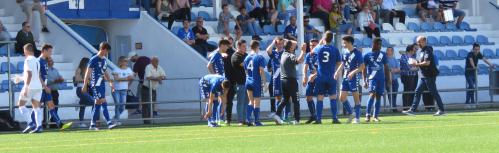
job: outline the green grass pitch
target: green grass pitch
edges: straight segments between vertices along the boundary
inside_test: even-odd
[[[191,152],[195,153],[202,152],[220,152],[239,153],[246,152],[255,153],[278,152],[286,153],[295,152],[350,152],[357,153],[364,152],[373,153],[377,152],[384,153],[410,153],[447,152],[452,153],[461,152],[465,153],[472,152],[484,153],[489,152],[499,153],[499,111],[489,111],[485,112],[450,113],[446,116],[434,117],[429,114],[414,116],[387,116],[381,117],[382,123],[364,123],[357,125],[348,124],[334,125],[330,124],[330,120],[324,120],[322,125],[287,125],[277,126],[270,122],[266,122],[266,126],[260,127],[240,127],[236,126],[215,128],[210,128],[203,124],[187,125],[165,125],[153,127],[123,127],[111,130],[91,131],[82,130],[58,131],[47,131],[41,134],[0,133],[0,153],[15,152],[83,152],[87,153],[102,152],[106,153],[117,152],[177,152],[182,153]]]

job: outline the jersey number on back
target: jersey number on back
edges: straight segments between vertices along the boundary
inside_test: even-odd
[[[330,53],[328,52],[323,52],[323,56],[324,54],[322,61],[324,63],[330,62],[329,61],[329,57]]]
[[[249,69],[247,70],[253,70],[253,61],[250,61],[247,68]]]

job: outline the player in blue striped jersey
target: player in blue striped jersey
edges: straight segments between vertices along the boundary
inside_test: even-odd
[[[260,98],[262,95],[262,88],[266,81],[264,69],[265,65],[265,61],[264,57],[258,54],[260,43],[254,40],[250,43],[251,53],[245,58],[244,63],[244,68],[246,71],[246,85],[249,101],[247,109],[246,120],[249,126],[253,125],[251,121],[251,115],[254,114],[254,126],[263,126],[259,119],[260,111]]]
[[[382,40],[379,38],[374,38],[373,43],[372,52],[367,53],[364,57],[364,62],[366,69],[363,70],[363,78],[365,83],[364,87],[369,90],[369,97],[367,106],[366,111],[366,122],[370,121],[371,117],[374,117],[374,121],[376,122],[380,121],[378,117],[380,110],[380,105],[381,97],[384,93],[385,87],[386,84],[391,85],[391,75],[390,70],[388,66],[387,57],[385,53],[381,51]],[[374,99],[376,99],[374,112],[371,112]]]
[[[314,101],[313,98],[316,97],[316,93],[314,92],[315,84],[316,73],[317,71],[317,66],[318,66],[315,59],[316,57],[313,51],[312,51],[318,44],[319,43],[317,39],[312,39],[309,44],[309,48],[306,51],[307,53],[305,57],[305,66],[303,66],[303,71],[301,72],[305,75],[304,76],[302,80],[302,84],[306,89],[306,94],[305,92],[308,108],[311,114],[311,118],[306,122],[304,123],[309,124],[313,122],[316,121],[317,116],[316,115],[316,106]]]
[[[219,41],[218,45],[218,49],[208,56],[209,61],[207,65],[208,70],[209,74],[217,74],[226,77],[225,75],[224,64],[224,58],[228,56],[227,51],[229,49],[230,45],[230,41],[225,39],[223,39]],[[213,114],[218,118],[216,119],[218,122],[220,116],[218,116],[218,112],[223,106],[220,105],[219,101],[214,101],[213,108],[214,112]]]
[[[206,113],[204,117],[204,118],[208,120],[208,126],[211,127],[217,127],[218,125],[216,122],[216,118],[215,118],[217,111],[218,108],[213,106],[215,102],[222,102],[222,104],[226,104],[226,97],[228,90],[230,86],[230,82],[222,76],[217,74],[209,74],[207,75],[206,75],[200,79],[199,83],[201,98],[207,103],[206,108]],[[221,109],[221,113],[219,114],[223,114],[225,109]]]
[[[357,124],[360,123],[360,118],[361,108],[360,97],[358,89],[359,85],[358,79],[360,74],[365,67],[363,60],[362,53],[358,49],[353,47],[354,39],[352,36],[346,36],[342,38],[342,44],[345,49],[344,54],[342,58],[342,63],[337,70],[335,76],[336,80],[340,79],[340,75],[343,74],[341,88],[340,96],[339,100],[343,103],[346,109],[349,116],[347,123],[351,123],[353,116],[351,116],[352,112],[350,108],[350,104],[347,100],[348,92],[351,92],[354,100],[355,106],[354,105],[355,115],[355,119],[353,123]]]

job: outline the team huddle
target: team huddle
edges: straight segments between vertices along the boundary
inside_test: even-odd
[[[382,40],[378,38],[373,40],[372,51],[363,55],[361,51],[354,47],[354,38],[350,36],[342,37],[343,54],[333,44],[333,33],[328,31],[324,35],[322,40],[311,40],[308,45],[303,43],[300,56],[293,55],[297,45],[295,41],[284,39],[280,37],[275,38],[266,51],[270,59],[269,64],[272,70],[270,84],[274,87],[269,89],[277,103],[277,111],[272,103],[270,118],[274,119],[277,124],[284,124],[283,118],[288,112],[283,113],[283,109],[292,101],[294,106],[294,120],[290,124],[300,124],[300,108],[297,96],[298,90],[296,71],[296,65],[304,62],[302,84],[305,88],[305,92],[307,103],[311,116],[305,123],[322,124],[324,96],[329,97],[332,121],[333,124],[340,124],[338,117],[337,101],[341,102],[344,109],[348,115],[346,123],[360,124],[361,105],[359,89],[361,85],[360,81],[364,82],[364,88],[368,89],[369,95],[366,109],[365,122],[380,122],[379,118],[381,97],[384,93],[386,84],[391,84],[391,75],[387,60],[387,55],[381,51]],[[204,76],[200,81],[201,94],[207,103],[205,119],[207,119],[209,127],[216,127],[224,120],[225,106],[227,102],[227,92],[231,86],[231,82],[226,77],[223,70],[223,57],[227,49],[224,45],[228,43],[222,40],[217,51],[211,56],[208,66],[209,71],[215,73]],[[249,102],[246,107],[245,120],[241,123],[251,126],[262,126],[260,119],[260,99],[266,86],[265,74],[264,70],[266,63],[263,55],[259,54],[259,44],[257,40],[253,40],[250,45],[251,50],[242,63],[246,76],[245,85]],[[354,105],[353,109],[347,99],[349,93],[353,95]],[[341,80],[339,99],[337,95],[337,80]],[[246,46],[244,41],[237,42],[238,50]],[[316,96],[316,102],[313,101]]]

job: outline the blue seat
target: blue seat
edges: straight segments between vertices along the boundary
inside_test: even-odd
[[[492,45],[496,44],[494,42],[490,42],[488,41],[488,37],[487,37],[483,35],[478,35],[476,39],[476,42],[481,45]]]
[[[433,28],[430,23],[426,22],[422,22],[424,23],[421,23],[421,31],[425,32],[429,32],[433,31]]]
[[[477,31],[477,29],[473,28],[472,29],[468,23],[463,21],[462,23],[461,21],[460,28],[461,30],[470,31]]]
[[[456,53],[457,52],[451,49],[448,50],[447,49],[445,54],[448,60],[458,60],[459,58],[458,59],[458,54]]]
[[[488,49],[484,49],[483,52],[483,56],[490,59],[496,58],[496,56],[494,54],[493,50],[486,48]]]
[[[457,28],[456,24],[453,22],[449,22],[451,23],[447,23],[446,28],[447,31],[462,31],[462,30]]]
[[[1,62],[0,69],[0,74],[4,74],[8,72],[9,70],[9,65],[10,65],[11,73],[12,74],[18,73],[17,72],[13,64],[9,64],[10,63],[4,62],[2,64]]]
[[[456,46],[460,45],[464,45],[464,42],[462,37],[458,36],[452,36],[452,45]]]
[[[191,12],[191,20],[196,20],[197,19],[197,15],[193,12]]]
[[[24,62],[23,61],[19,61],[16,66],[17,68],[17,73],[23,73],[24,67]]]
[[[467,45],[471,45],[476,42],[475,41],[475,40],[473,36],[469,35],[465,35],[464,38],[464,44]]]
[[[433,27],[434,31],[438,31],[443,32],[447,31],[445,27],[442,23],[438,22],[434,22],[436,23],[433,23]]]
[[[216,21],[216,19],[211,17],[209,13],[205,11],[199,11],[198,14],[199,17],[204,17],[202,18],[206,21]]]
[[[176,36],[178,31],[178,30],[183,28],[179,26],[173,26],[171,30],[171,32],[175,34]]]
[[[413,22],[409,22],[407,25],[408,30],[411,30],[415,32],[419,32],[420,31],[420,27],[415,23]]]
[[[450,46],[452,43],[451,39],[447,36],[440,36],[440,45],[443,46]]]
[[[392,47],[392,46],[389,42],[389,41],[384,38],[380,38],[382,39],[382,47]]]
[[[201,0],[200,6],[210,7],[214,6],[213,5],[211,0]]]
[[[464,68],[459,65],[454,65],[450,68],[452,68],[452,74],[455,75],[464,75]]]
[[[483,74],[489,74],[489,67],[485,66],[487,65],[482,64],[478,64],[478,74],[482,75]]]
[[[0,56],[7,56],[8,52],[7,47],[7,45],[3,45],[5,46],[0,47]]]
[[[13,84],[14,92],[20,92],[22,89],[24,85],[24,82],[22,82],[17,84],[14,86]]]
[[[4,92],[9,90],[9,80],[3,80],[1,83],[0,88],[0,92]]]
[[[271,35],[275,35],[278,33],[274,30],[276,29],[271,25],[264,25],[263,28],[263,33],[266,34]]]
[[[452,71],[451,70],[448,66],[442,65],[443,66],[439,66],[440,75],[443,76],[448,76],[452,75]]]
[[[371,47],[372,45],[372,39],[367,37],[365,38],[363,38],[362,41],[362,46],[367,47]]]
[[[360,48],[362,47],[362,43],[360,39],[354,38],[354,46]]]
[[[468,51],[464,49],[460,49],[458,52],[458,58],[461,59],[461,60],[466,58],[469,52]]]
[[[264,40],[260,41],[260,47],[259,45],[260,49],[261,50],[265,50],[267,48],[268,44],[266,44],[266,41],[262,41]]]
[[[429,36],[428,35],[427,40],[428,45],[433,46],[440,46],[440,44],[438,40],[435,36]]]
[[[218,43],[214,41],[207,41],[207,43],[211,45],[216,46],[218,47]]]
[[[417,17],[416,10],[414,7],[407,7],[402,10],[406,13],[406,15],[412,18]]]
[[[497,48],[496,51],[496,56],[499,57],[499,48]]]
[[[434,50],[434,54],[439,60],[443,60],[446,59],[444,53],[442,51],[438,50]]]
[[[282,35],[285,31],[286,26],[281,24],[282,25],[278,25],[277,28],[277,33],[278,35]]]

